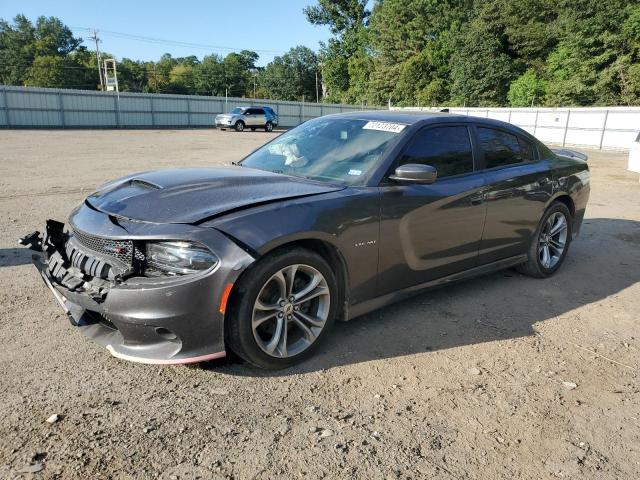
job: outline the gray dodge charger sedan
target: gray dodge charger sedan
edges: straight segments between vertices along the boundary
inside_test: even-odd
[[[221,357],[231,350],[257,367],[280,368],[294,364],[312,353],[329,333],[334,320],[348,320],[431,287],[510,267],[534,277],[549,277],[561,266],[582,222],[589,194],[589,174],[585,156],[569,151],[553,152],[522,129],[499,121],[440,113],[361,112],[327,116],[306,122],[271,141],[232,166],[176,169],[132,174],[102,185],[71,213],[67,225],[50,219],[43,235],[36,231],[20,241],[35,250],[34,264],[75,327],[117,357],[138,362],[164,364],[193,363]]]

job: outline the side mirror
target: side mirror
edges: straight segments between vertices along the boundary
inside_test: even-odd
[[[396,168],[395,173],[388,178],[397,182],[404,183],[431,184],[437,179],[437,170],[433,166],[421,164],[406,164]]]
[[[250,114],[249,111],[245,111],[244,110],[243,115],[249,115]]]

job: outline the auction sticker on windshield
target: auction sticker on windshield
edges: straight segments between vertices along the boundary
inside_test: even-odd
[[[395,133],[400,133],[406,126],[406,125],[395,123],[374,121],[370,121],[364,125],[363,129],[383,131]]]

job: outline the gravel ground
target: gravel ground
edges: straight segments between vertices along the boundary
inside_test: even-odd
[[[119,361],[74,331],[29,262],[28,252],[15,246],[17,237],[42,227],[46,218],[63,218],[97,183],[131,172],[165,167],[224,163],[237,159],[273,136],[265,133],[236,133],[205,130],[153,131],[0,131],[0,344],[0,478],[159,478],[163,479],[332,478],[401,479],[424,478],[640,478],[640,331],[640,187],[637,176],[626,171],[626,155],[591,151],[592,191],[584,227],[559,274],[548,280],[534,280],[509,270],[422,295],[337,326],[319,356],[299,367],[275,373],[260,371],[230,360],[201,367],[157,367]]]

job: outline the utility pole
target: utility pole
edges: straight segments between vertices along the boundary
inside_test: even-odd
[[[319,103],[319,99],[318,84],[318,73],[316,69],[315,76],[315,81],[316,99],[316,103]]]
[[[256,97],[256,91],[257,75],[254,75],[254,100]]]
[[[154,79],[155,93],[158,93],[158,81],[157,76],[156,65],[154,62],[153,69]]]
[[[102,69],[102,61],[100,52],[99,47],[99,42],[100,40],[97,35],[97,30],[93,29],[91,32],[89,38],[95,41],[97,64],[98,69],[100,82],[100,90],[104,92],[104,81]]]

